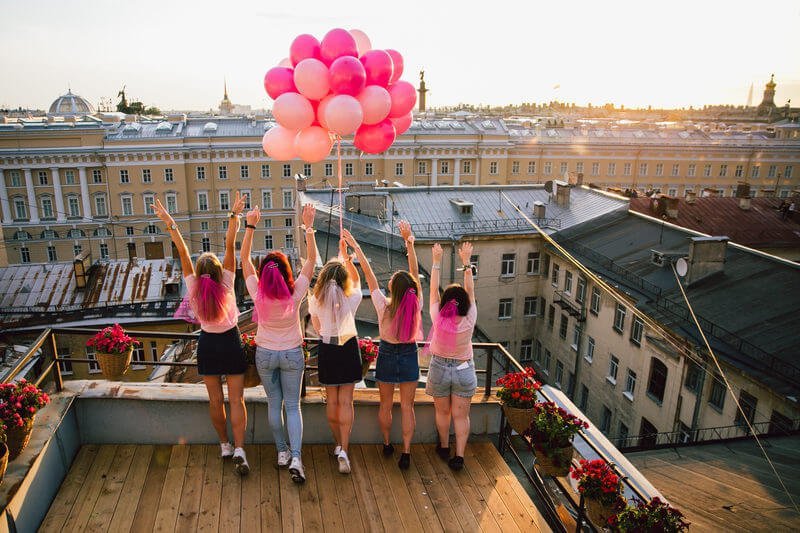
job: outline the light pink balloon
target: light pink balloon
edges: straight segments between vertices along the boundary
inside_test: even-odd
[[[309,58],[320,59],[320,43],[314,36],[307,34],[301,34],[294,39],[290,46],[290,54],[291,66],[296,66],[305,59]]]
[[[296,136],[294,142],[294,147],[296,152],[301,159],[308,163],[313,163],[318,162],[324,159],[329,155],[333,142],[328,131],[320,126],[311,126],[300,131]]]
[[[382,87],[387,87],[393,74],[393,65],[391,56],[386,52],[382,50],[370,50],[359,58],[364,67],[366,74],[366,81],[367,85],[378,85]]]
[[[363,121],[363,112],[359,101],[354,97],[347,95],[335,95],[329,102],[326,107],[325,114],[325,120],[329,130],[341,136],[346,136],[354,133],[361,125]]]
[[[329,70],[330,74],[330,83],[331,91],[335,94],[345,94],[355,96],[361,92],[366,84],[366,73],[362,64],[357,58],[349,56],[343,56],[335,60],[331,65]]]
[[[407,114],[413,109],[416,103],[417,95],[416,89],[408,82],[401,80],[394,84],[390,85],[388,89],[391,99],[391,108],[389,114],[389,118],[396,118]]]
[[[291,61],[288,57],[285,57],[279,62],[278,66],[281,67],[292,68],[293,66],[292,62]]]
[[[330,130],[326,120],[325,115],[327,107],[330,102],[336,95],[331,94],[322,99],[319,103],[317,107],[316,114],[316,121],[324,128]]]
[[[264,79],[264,87],[269,96],[274,100],[286,92],[296,92],[297,90],[295,86],[293,74],[293,69],[284,67],[275,67],[266,72]]]
[[[399,80],[403,72],[404,68],[404,62],[403,58],[401,54],[395,50],[391,49],[384,50],[391,56],[393,63],[393,67],[394,69],[393,74],[390,80],[390,83],[394,83]]]
[[[320,53],[322,61],[328,66],[337,58],[343,56],[350,56],[357,57],[358,55],[356,42],[352,35],[346,30],[340,28],[336,28],[328,32],[321,41]]]
[[[351,29],[350,33],[354,38],[356,42],[357,48],[357,52],[359,56],[372,49],[371,41],[368,37],[362,30],[356,29]]]
[[[318,59],[310,58],[301,61],[297,64],[294,70],[294,83],[300,93],[310,100],[315,100],[319,101],[329,93],[330,89],[328,68]]]
[[[398,136],[404,133],[408,130],[412,123],[413,119],[412,113],[410,112],[405,115],[395,118],[390,117],[389,119],[395,127],[396,133]]]
[[[361,105],[364,115],[363,123],[367,125],[377,124],[387,117],[392,105],[391,98],[388,91],[382,87],[375,85],[367,85],[364,89],[357,97],[357,99]]]
[[[395,126],[387,119],[373,125],[362,125],[357,131],[354,137],[354,146],[363,152],[375,154],[383,152],[389,148],[396,138]]]
[[[270,157],[277,160],[284,161],[290,160],[296,157],[295,144],[296,131],[290,130],[278,124],[267,131],[264,136],[262,142],[262,146],[266,154]]]
[[[272,112],[278,123],[288,129],[297,131],[306,128],[311,125],[314,119],[314,111],[310,102],[303,96],[297,93],[284,93],[275,100]]]

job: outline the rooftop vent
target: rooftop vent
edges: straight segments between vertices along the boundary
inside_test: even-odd
[[[465,215],[471,215],[473,210],[474,204],[471,202],[466,201],[462,199],[452,199],[448,200],[459,210],[460,214]]]
[[[726,258],[726,250],[728,237],[692,237],[689,249],[688,264],[689,267],[686,282],[689,285],[723,271]]]
[[[535,201],[533,207],[533,214],[534,218],[541,219],[546,218],[546,206],[543,202]]]
[[[218,127],[216,123],[213,122],[209,122],[204,125],[203,129],[204,133],[212,133],[216,132]]]

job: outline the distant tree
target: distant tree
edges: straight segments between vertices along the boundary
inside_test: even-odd
[[[161,115],[162,113],[160,109],[156,107],[152,106],[153,107],[146,108],[143,113],[145,115],[151,115],[149,116],[157,115]]]

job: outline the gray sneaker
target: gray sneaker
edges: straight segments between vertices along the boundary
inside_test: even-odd
[[[298,457],[292,457],[290,466],[289,467],[289,471],[292,481],[296,483],[301,484],[305,482],[304,470],[301,459]]]
[[[343,474],[350,474],[351,470],[350,462],[347,453],[343,449],[338,455],[337,459],[339,464],[339,472]]]

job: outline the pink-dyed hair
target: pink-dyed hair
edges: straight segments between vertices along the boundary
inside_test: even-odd
[[[412,287],[407,289],[403,295],[392,319],[391,328],[396,338],[400,341],[406,343],[415,341],[421,322],[419,299],[415,288]]]
[[[228,296],[227,292],[223,286],[212,278],[210,274],[202,274],[198,279],[189,295],[188,295],[190,306],[201,323],[214,323],[221,319],[225,311],[226,300]]]
[[[448,350],[455,349],[458,324],[461,317],[459,313],[459,305],[457,299],[450,299],[441,307],[438,315],[433,323],[427,339],[428,343],[426,348],[430,350],[430,342],[435,334],[438,342],[444,349]]]
[[[268,312],[267,300],[272,300],[287,301],[287,307],[284,313],[293,310],[292,294],[280,269],[278,264],[274,261],[267,261],[262,269],[258,285],[258,291],[254,307],[253,316],[253,321],[258,322],[260,317],[263,321],[267,318]]]

